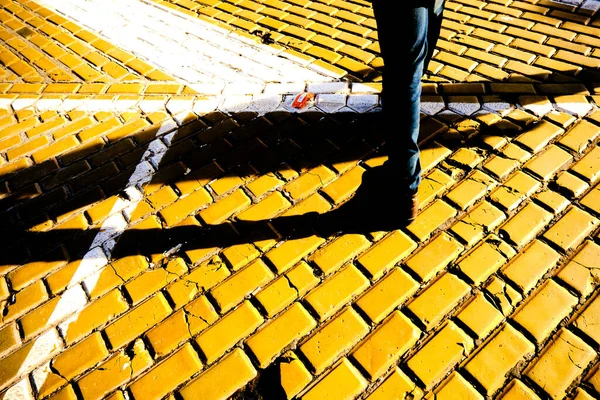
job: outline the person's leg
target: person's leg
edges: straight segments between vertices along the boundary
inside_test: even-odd
[[[382,98],[382,103],[386,134],[386,145],[388,152],[387,168],[396,179],[399,189],[409,196],[415,194],[421,181],[420,154],[418,144],[420,121],[421,80],[434,49],[440,30],[443,1],[437,0],[441,5],[437,9],[432,5],[433,1],[424,0],[412,2],[408,5],[398,1],[374,0],[373,5],[377,25],[380,48],[384,63]]]

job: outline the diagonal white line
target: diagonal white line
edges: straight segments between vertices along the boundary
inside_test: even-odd
[[[39,3],[73,20],[122,48],[190,85],[201,83],[254,84],[302,82],[329,82],[335,79],[276,54],[276,50],[269,46],[251,42],[206,22],[142,0],[38,0]]]

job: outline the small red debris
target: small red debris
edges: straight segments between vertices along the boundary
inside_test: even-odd
[[[292,107],[299,109],[305,107],[307,103],[315,98],[315,94],[313,93],[308,92],[306,93],[301,93],[297,95],[292,104]]]

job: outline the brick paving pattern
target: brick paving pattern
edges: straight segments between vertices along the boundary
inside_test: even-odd
[[[399,229],[387,228],[375,203],[370,225],[314,226],[314,214],[328,214],[352,199],[365,172],[385,162],[386,152],[378,113],[382,63],[370,2],[362,0],[242,0],[64,1],[0,0],[0,397],[4,399],[368,399],[425,398],[448,399],[594,399],[600,397],[600,133],[600,2],[595,0],[448,0],[441,38],[424,83],[421,144],[424,175],[419,192],[420,213],[412,225]],[[183,30],[207,32],[182,42],[195,56],[215,65],[181,64],[166,58],[177,37],[175,17]],[[296,95],[307,91],[316,95],[304,108],[292,107]],[[147,22],[134,10],[145,10],[165,17]],[[116,22],[104,33],[95,18]],[[226,42],[232,45],[217,52],[206,43]],[[121,33],[143,28],[144,34],[129,39]],[[380,195],[395,196],[392,181]],[[105,12],[88,12],[99,4]]]

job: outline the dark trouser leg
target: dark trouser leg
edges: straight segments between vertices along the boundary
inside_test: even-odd
[[[399,189],[408,193],[416,192],[421,181],[420,153],[418,143],[420,119],[421,80],[431,57],[440,31],[443,1],[437,0],[437,7],[432,6],[433,1],[417,1],[409,5],[399,1],[374,0],[373,5],[377,25],[381,54],[384,60],[382,102],[386,133],[386,144],[389,159],[387,164],[391,172],[397,179]]]

